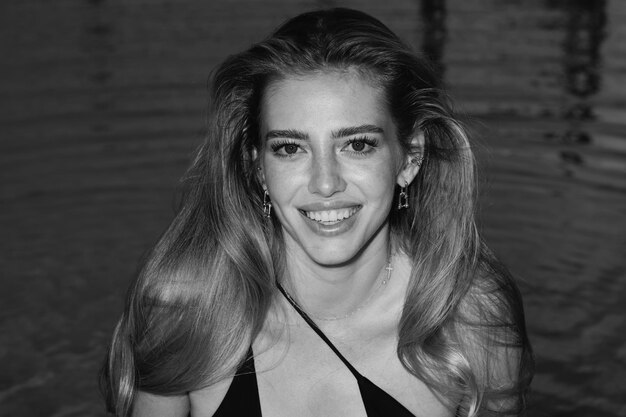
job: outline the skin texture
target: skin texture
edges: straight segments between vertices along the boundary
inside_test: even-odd
[[[274,209],[286,234],[287,249],[305,255],[317,264],[330,266],[350,262],[385,222],[394,196],[394,184],[404,182],[400,169],[403,161],[391,116],[381,102],[381,92],[355,74],[349,73],[324,73],[282,80],[271,85],[266,92],[262,105],[262,136],[272,135],[265,144],[262,159],[265,185],[270,195]],[[325,202],[340,207],[361,206],[356,224],[349,231],[333,236],[313,233],[299,209]],[[342,129],[361,126],[374,126],[381,130],[345,135],[335,138],[332,134]],[[374,238],[383,240],[385,233],[379,233]],[[374,146],[367,141],[377,141]],[[359,142],[349,143],[356,138]]]
[[[261,132],[264,145],[259,156],[262,169],[260,178],[272,201],[273,209],[283,228],[289,273],[283,284],[311,312],[320,316],[342,315],[358,307],[371,293],[388,261],[388,214],[395,201],[395,185],[410,184],[420,168],[401,149],[393,120],[385,104],[382,91],[354,70],[313,73],[274,81],[267,89],[261,104]],[[336,224],[322,225],[308,218],[303,212],[321,211],[327,208],[356,211],[351,217]]]
[[[284,417],[293,416],[311,417],[332,416],[365,417],[366,413],[356,380],[343,363],[282,298],[278,298],[277,303],[268,316],[263,329],[253,344],[261,409],[264,416]],[[409,259],[400,253],[393,258],[394,268],[391,280],[385,290],[377,292],[371,303],[356,315],[345,320],[318,323],[324,332],[347,359],[357,370],[419,417],[451,417],[454,412],[441,404],[425,384],[407,371],[400,362],[396,353],[398,321],[411,267]],[[191,410],[194,417],[211,417],[226,393],[232,379],[229,379],[191,394]]]

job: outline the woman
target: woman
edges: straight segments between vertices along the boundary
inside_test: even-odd
[[[208,135],[185,179],[187,191],[177,216],[156,245],[129,294],[126,309],[116,329],[102,380],[110,410],[121,416],[261,416],[437,416],[520,415],[533,367],[519,292],[509,276],[480,239],[474,221],[474,160],[464,129],[452,115],[434,72],[377,19],[345,8],[302,14],[284,24],[271,37],[224,62],[213,76]]]

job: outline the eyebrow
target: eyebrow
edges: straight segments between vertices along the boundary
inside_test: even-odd
[[[341,128],[330,133],[334,139],[360,134],[371,133],[384,134],[384,129],[375,125],[366,124],[364,125]],[[284,130],[272,130],[267,133],[265,137],[266,140],[281,138],[287,138],[299,140],[309,140],[309,136],[307,133],[293,129],[288,129]]]
[[[289,129],[285,130],[275,130],[269,131],[266,135],[266,140],[278,138],[287,138],[301,140],[308,140],[309,138],[308,134],[304,133],[304,132],[293,129]]]
[[[375,125],[366,124],[364,125],[342,128],[332,132],[332,138],[338,138],[360,134],[369,133],[373,133],[382,134],[385,132],[382,128]]]

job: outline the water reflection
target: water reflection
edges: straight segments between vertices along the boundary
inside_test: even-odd
[[[101,133],[108,132],[110,128],[110,121],[106,115],[113,109],[113,101],[111,89],[115,63],[113,57],[116,51],[113,23],[104,0],[90,0],[89,3],[94,6],[86,10],[87,16],[83,30],[82,45],[85,55],[89,57],[90,66],[88,70],[88,78],[91,84],[91,102],[94,113],[91,123],[92,132]]]
[[[424,55],[432,61],[436,68],[442,79],[445,79],[444,50],[446,39],[446,0],[421,0],[420,5],[420,10],[422,33],[422,42],[421,49]]]
[[[584,122],[594,118],[592,103],[593,96],[599,92],[601,85],[601,49],[602,43],[605,38],[606,24],[606,0],[578,0],[574,1],[556,0],[548,0],[547,5],[551,8],[561,9],[566,16],[564,50],[565,89],[569,97],[569,102],[564,114],[566,119],[570,120],[569,129],[562,135],[562,140],[567,143],[588,144],[592,139],[589,133],[585,128]]]
[[[476,119],[478,157],[485,181],[481,215],[487,240],[523,283],[529,330],[539,358],[532,416],[624,416],[623,382],[626,377],[626,321],[622,300],[626,299],[624,217],[626,210],[626,129],[625,122],[626,2],[619,0],[552,0],[471,2],[463,0],[403,0],[375,1],[293,0],[212,2],[204,0],[140,2],[110,2],[103,0],[53,3],[43,0],[8,2],[3,6],[3,70],[0,154],[3,174],[0,248],[4,291],[0,291],[0,354],[5,365],[0,376],[0,416],[54,415],[60,417],[102,415],[94,377],[122,301],[121,295],[141,256],[170,219],[172,193],[194,147],[201,137],[207,72],[220,60],[261,37],[286,17],[313,7],[359,7],[377,16],[434,60],[457,102]],[[24,30],[23,21],[41,22]],[[86,382],[78,390],[74,381]]]

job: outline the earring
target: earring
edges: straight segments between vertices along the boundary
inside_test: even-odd
[[[398,210],[403,209],[409,208],[409,202],[407,192],[408,182],[405,181],[405,185],[401,188],[398,198]]]
[[[264,190],[263,203],[263,211],[266,218],[270,218],[271,217],[271,213],[272,205],[267,190]]]

